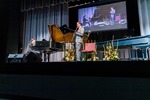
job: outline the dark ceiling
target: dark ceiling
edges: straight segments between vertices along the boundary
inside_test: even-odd
[[[108,3],[106,4],[113,2],[122,1],[126,1],[124,0],[77,0],[69,2],[69,8],[77,7],[86,6],[96,5],[103,4]]]

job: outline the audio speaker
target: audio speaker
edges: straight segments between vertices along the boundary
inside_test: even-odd
[[[42,62],[42,60],[41,56],[35,53],[31,52],[27,55],[26,60],[27,63],[38,62]]]
[[[24,62],[24,54],[9,54],[8,57],[8,63],[20,63]]]

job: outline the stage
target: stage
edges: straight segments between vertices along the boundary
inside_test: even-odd
[[[83,62],[53,62],[27,63],[2,63],[0,69],[0,73],[3,74],[23,74],[42,75],[65,75],[89,76],[116,76],[121,77],[119,76],[130,77],[149,77],[150,75],[150,67],[148,66],[150,63],[150,61],[85,61]]]

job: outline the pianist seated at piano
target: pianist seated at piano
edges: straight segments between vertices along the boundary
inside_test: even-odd
[[[35,54],[39,56],[42,54],[40,52],[33,49],[33,48],[36,44],[36,41],[33,37],[30,41],[30,43],[28,45],[27,50],[27,54],[26,52],[27,56],[30,52],[36,53]]]
[[[91,26],[90,19],[89,17],[89,20],[85,14],[83,17],[83,26]]]

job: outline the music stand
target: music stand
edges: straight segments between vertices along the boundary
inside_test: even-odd
[[[38,51],[45,50],[49,49],[50,43],[49,41],[36,41],[36,45],[31,48]]]

